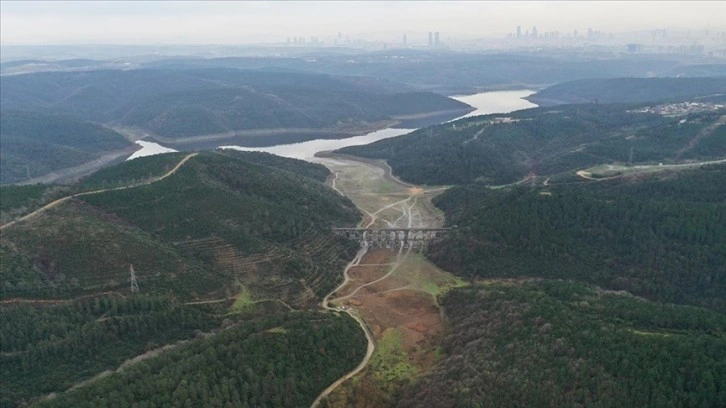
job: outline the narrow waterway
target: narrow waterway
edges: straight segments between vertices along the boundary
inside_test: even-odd
[[[377,141],[410,133],[417,129],[407,129],[387,128],[359,136],[341,139],[319,139],[298,143],[257,148],[238,146],[221,146],[219,147],[247,151],[253,151],[266,152],[282,156],[310,161],[318,161],[314,155],[319,152],[336,150],[344,147],[369,144]],[[453,120],[479,115],[498,113],[506,113],[517,110],[529,108],[537,106],[522,98],[532,95],[534,90],[518,90],[514,91],[505,91],[487,92],[470,95],[453,96],[452,98],[471,105],[476,110]]]

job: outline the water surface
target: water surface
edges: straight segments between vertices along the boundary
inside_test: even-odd
[[[134,142],[143,147],[131,155],[127,160],[132,160],[136,158],[158,154],[165,153],[174,152],[178,151],[173,149],[165,147],[157,143],[139,140]]]
[[[314,156],[316,152],[336,150],[347,146],[364,145],[380,140],[410,133],[417,129],[403,129],[387,128],[359,136],[341,139],[318,139],[298,143],[265,147],[246,147],[233,145],[221,146],[219,147],[247,151],[266,152],[282,156],[310,161],[314,161]],[[533,90],[517,90],[513,91],[505,91],[487,92],[470,95],[455,96],[451,98],[469,104],[477,109],[454,120],[472,116],[496,113],[508,113],[514,111],[538,106],[521,98],[534,94]]]

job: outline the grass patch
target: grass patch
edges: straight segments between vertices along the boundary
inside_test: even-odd
[[[240,313],[255,302],[249,289],[240,283],[240,291],[237,296],[234,302],[230,308],[231,312],[236,313]]]
[[[401,332],[395,328],[388,328],[384,332],[382,337],[376,345],[376,350],[370,362],[370,369],[373,373],[372,377],[379,386],[383,388],[392,388],[398,383],[409,380],[416,375],[417,369],[409,363],[409,357],[407,352],[403,348],[403,337]]]
[[[410,253],[406,260],[401,264],[394,274],[395,277],[402,278],[408,281],[411,289],[424,292],[436,297],[454,288],[459,287],[466,286],[466,282],[459,278],[437,267],[427,260],[423,254],[415,253]]]

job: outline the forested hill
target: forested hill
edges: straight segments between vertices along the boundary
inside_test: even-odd
[[[726,399],[726,245],[726,163],[692,170],[668,171],[615,179],[534,187],[524,186],[494,189],[475,183],[451,188],[434,200],[445,213],[448,225],[457,226],[448,237],[429,246],[428,256],[442,268],[470,279],[469,287],[457,288],[439,298],[449,324],[440,359],[431,370],[403,389],[397,407],[504,407],[537,406],[665,407],[722,406]]]
[[[576,103],[629,103],[683,100],[687,98],[696,101],[700,98],[710,96],[719,95],[726,98],[726,77],[703,78],[627,78],[605,79],[586,79],[560,83],[546,88],[526,98],[530,101],[540,106],[547,106]]]
[[[476,407],[489,408],[535,406],[570,407],[721,407],[726,401],[726,319],[723,314],[693,307],[653,303],[622,293],[604,291],[592,286],[567,281],[532,280],[520,282],[495,281],[449,292],[441,300],[450,324],[442,349],[444,356],[433,369],[403,391],[397,407]]]
[[[125,139],[123,135],[99,125],[65,115],[48,115],[36,113],[6,111],[0,112],[0,141],[2,145],[0,152],[0,184],[15,183],[43,175],[52,171],[81,164],[96,159],[104,152],[118,150],[131,146],[130,142]]]
[[[61,297],[112,291],[128,292],[129,267],[133,265],[147,293],[171,293],[185,299],[223,295],[237,281],[267,297],[282,298],[293,304],[306,305],[313,303],[335,285],[336,277],[350,249],[345,241],[339,241],[330,236],[328,226],[354,224],[360,216],[352,203],[322,184],[328,171],[324,167],[290,159],[272,158],[267,154],[234,152],[210,153],[193,156],[172,175],[160,181],[136,187],[77,197],[27,220],[4,228],[2,238],[2,262],[3,297]],[[152,180],[172,168],[183,158],[184,154],[169,154],[133,160],[100,172],[75,187],[78,191],[117,187]],[[20,198],[35,186],[3,188],[3,200],[30,211],[38,200],[27,194],[27,203]]]
[[[362,78],[333,77],[328,75],[286,72],[246,71],[231,69],[168,70],[159,69],[105,70],[85,72],[52,72],[0,77],[0,85],[3,90],[0,100],[1,110],[20,110],[68,114],[100,123],[141,128],[148,132],[169,138],[213,134],[244,130],[291,128],[338,128],[363,127],[380,122],[390,123],[395,116],[452,111],[452,117],[470,110],[469,105],[435,94],[412,90],[402,85]]]
[[[140,158],[101,171],[72,186],[60,188],[41,186],[9,186],[1,188],[3,220],[9,212],[17,217],[66,194],[129,186],[134,187],[76,196],[24,220],[3,227],[0,243],[0,389],[0,408],[23,406],[53,392],[61,394],[42,403],[51,406],[110,406],[124,401],[154,405],[267,406],[308,406],[325,387],[358,364],[365,352],[365,337],[356,322],[346,315],[305,311],[317,308],[322,297],[342,279],[340,273],[358,245],[330,234],[329,225],[353,225],[360,217],[352,203],[322,183],[330,172],[320,165],[258,153],[223,151],[196,154],[176,153]],[[73,387],[109,369],[119,371],[79,388]],[[138,294],[131,290],[132,271],[138,286]]]
[[[429,257],[446,270],[476,278],[502,278],[535,277],[569,279],[595,284],[605,289],[622,290],[655,301],[695,305],[726,312],[726,165],[713,165],[698,169],[592,182],[506,189],[491,189],[475,184],[456,187],[436,198],[435,204],[445,211],[448,224],[460,226],[449,238],[430,248]]]
[[[598,53],[594,55],[584,54],[580,51],[553,50],[526,52],[476,53],[445,50],[392,49],[367,53],[353,52],[342,52],[337,55],[333,52],[317,53],[312,62],[310,57],[314,51],[303,56],[283,58],[232,57],[224,58],[176,58],[146,63],[144,67],[188,69],[196,67],[225,67],[241,69],[271,68],[323,73],[333,75],[356,75],[405,83],[422,90],[429,90],[450,95],[477,91],[483,88],[494,89],[559,83],[576,79],[660,76],[665,77],[685,76],[689,77],[720,76],[726,74],[726,64],[716,63],[709,59],[690,56],[664,55],[617,55],[609,56]]]
[[[502,184],[511,183],[530,175],[548,176],[606,163],[672,163],[689,159],[714,159],[726,157],[726,127],[722,118],[726,114],[726,110],[696,113],[674,117],[638,112],[644,105],[588,104],[584,105],[565,105],[552,108],[538,108],[497,115],[478,116],[417,130],[407,135],[383,140],[367,145],[342,148],[339,152],[375,159],[386,159],[395,174],[405,180],[420,184],[458,184],[480,181],[490,184]]]

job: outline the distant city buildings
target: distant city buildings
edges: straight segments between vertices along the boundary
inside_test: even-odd
[[[704,103],[700,102],[684,102],[680,103],[676,103],[653,106],[643,108],[630,111],[629,112],[651,113],[655,113],[667,116],[676,116],[708,111],[715,111],[723,108],[724,104],[717,104],[708,102]]]
[[[288,47],[350,47],[371,50],[403,48],[410,49],[432,49],[473,50],[519,48],[578,48],[583,52],[609,52],[635,54],[667,54],[726,58],[726,31],[694,27],[681,29],[651,29],[639,31],[615,33],[604,32],[594,27],[586,27],[578,29],[560,30],[550,27],[546,29],[539,25],[529,26],[517,25],[506,35],[506,39],[487,37],[464,37],[455,35],[444,37],[444,33],[435,30],[420,32],[405,32],[386,38],[390,34],[365,36],[361,35],[350,36],[344,32],[334,32],[327,35],[297,36],[290,36],[285,39]]]
[[[428,45],[431,49],[432,48],[436,47],[437,48],[441,46],[440,38],[440,34],[437,30],[437,32],[428,32]]]

